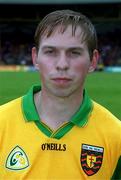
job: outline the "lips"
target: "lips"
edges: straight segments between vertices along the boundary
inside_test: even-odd
[[[55,77],[57,78],[52,78],[52,80],[54,80],[57,81],[55,80],[60,81],[71,81],[71,79],[67,77]]]
[[[67,77],[55,77],[57,78],[52,78],[52,79],[56,84],[60,85],[64,85],[70,82],[71,81],[73,80]]]

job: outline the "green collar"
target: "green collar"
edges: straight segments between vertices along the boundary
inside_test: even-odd
[[[31,121],[40,122],[40,119],[35,106],[34,101],[33,94],[41,90],[41,87],[37,85],[34,85],[28,92],[27,94],[23,96],[22,103],[23,113],[25,118],[28,122]],[[90,112],[91,112],[93,107],[91,99],[89,98],[85,90],[84,89],[83,97],[83,101],[79,109],[72,117],[69,122],[80,127],[83,127],[86,123],[87,125],[88,119],[89,114],[90,116]]]

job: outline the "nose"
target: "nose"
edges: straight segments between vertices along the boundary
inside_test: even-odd
[[[65,54],[62,54],[58,57],[56,65],[56,69],[62,71],[67,71],[69,68],[69,63],[67,58]]]

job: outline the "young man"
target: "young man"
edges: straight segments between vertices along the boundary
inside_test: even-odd
[[[48,14],[39,24],[35,33],[35,41],[36,47],[33,47],[32,54],[33,63],[40,73],[41,86],[33,86],[26,95],[4,105],[0,109],[0,179],[24,179],[28,180],[33,179],[74,179],[72,180],[81,179],[103,179],[101,180],[117,179],[121,178],[121,122],[106,109],[89,98],[85,90],[84,85],[85,79],[88,73],[94,71],[98,58],[97,41],[95,29],[89,19],[80,13],[69,10],[60,10]]]

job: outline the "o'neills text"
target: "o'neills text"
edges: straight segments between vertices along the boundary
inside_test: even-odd
[[[66,151],[66,144],[62,144],[52,143],[45,143],[41,145],[41,149],[44,151],[45,150],[49,150],[62,151]]]

